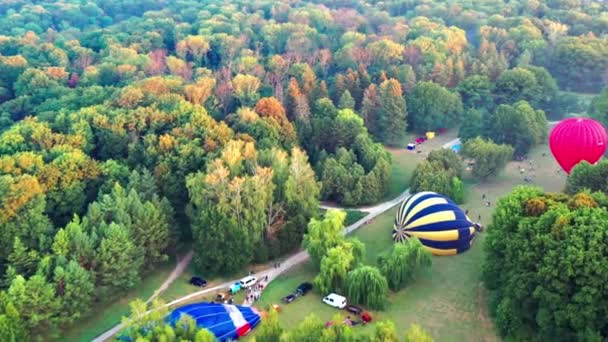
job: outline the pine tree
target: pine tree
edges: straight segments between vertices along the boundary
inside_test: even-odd
[[[354,110],[355,106],[355,101],[348,90],[345,90],[341,97],[339,101],[338,108],[343,109],[349,109]]]
[[[382,83],[380,87],[380,97],[382,105],[378,120],[378,132],[382,132],[382,139],[385,143],[392,144],[398,144],[403,140],[406,134],[407,122],[407,113],[406,102],[402,95],[401,86],[398,81],[393,78]]]
[[[365,125],[370,133],[377,137],[380,137],[382,132],[379,131],[378,126],[378,117],[382,108],[382,103],[376,85],[372,84],[364,91],[364,96],[362,101],[361,116],[363,117]]]
[[[60,266],[55,267],[54,281],[56,286],[57,295],[61,298],[62,312],[62,320],[69,324],[76,321],[88,313],[91,308],[91,304],[93,297],[94,286],[91,274],[74,261],[70,261],[65,268]]]
[[[0,341],[15,342],[28,341],[29,339],[21,316],[13,304],[9,300],[6,292],[0,292]]]
[[[141,256],[138,255],[138,251],[130,237],[127,229],[123,226],[113,222],[102,229],[103,231],[103,236],[97,252],[98,267],[97,272],[99,286],[108,294],[113,290],[125,290],[133,287],[139,282],[139,273],[142,263]]]
[[[14,267],[16,272],[19,274],[26,276],[33,274],[37,266],[40,257],[37,251],[33,250],[29,250],[26,246],[25,247],[18,236],[14,238],[13,250],[8,257],[9,264]]]
[[[37,335],[43,332],[46,333],[52,332],[56,327],[59,314],[59,303],[55,296],[55,290],[53,285],[47,282],[43,276],[39,275],[35,275],[27,280],[19,274],[13,281],[8,291],[8,298],[14,305],[16,310],[21,316],[28,331],[33,335]]]

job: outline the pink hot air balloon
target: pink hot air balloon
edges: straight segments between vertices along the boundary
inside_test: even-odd
[[[584,160],[594,165],[602,157],[606,150],[608,137],[607,131],[602,124],[594,120],[587,118],[568,118],[557,124],[551,131],[549,138],[549,143],[551,151],[557,161],[566,173],[570,174],[575,165]]]

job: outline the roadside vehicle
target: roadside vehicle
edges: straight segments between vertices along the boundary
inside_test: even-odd
[[[207,285],[208,281],[204,279],[199,277],[197,277],[195,276],[191,278],[189,283],[195,286],[202,287],[208,286]]]
[[[362,308],[358,307],[359,306],[353,305],[351,304],[346,307],[346,310],[351,313],[357,315],[361,314],[362,310],[363,312]]]
[[[304,282],[299,285],[296,290],[295,293],[297,296],[303,296],[307,294],[313,287],[313,285],[312,284],[308,282]]]
[[[347,304],[346,298],[340,295],[333,293],[332,293],[324,298],[323,297],[323,302],[331,306],[336,308],[343,309]]]
[[[257,283],[257,278],[253,276],[249,276],[242,278],[240,281],[241,288],[248,288],[252,286]]]
[[[282,301],[288,304],[292,302],[296,299],[296,296],[294,294],[290,294],[282,298]]]

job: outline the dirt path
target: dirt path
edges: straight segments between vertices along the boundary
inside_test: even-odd
[[[191,250],[186,254],[182,260],[180,260],[172,272],[169,276],[163,283],[146,302],[147,304],[153,300],[165,291],[173,282],[176,279],[180,276],[192,260],[193,256],[193,251]]]

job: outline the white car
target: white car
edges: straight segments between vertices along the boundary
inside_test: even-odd
[[[324,298],[323,297],[323,302],[331,306],[336,308],[343,309],[347,304],[346,298],[337,294],[333,293],[332,293]]]
[[[249,276],[242,278],[240,281],[241,288],[248,288],[252,286],[257,283],[257,278],[253,276]]]

